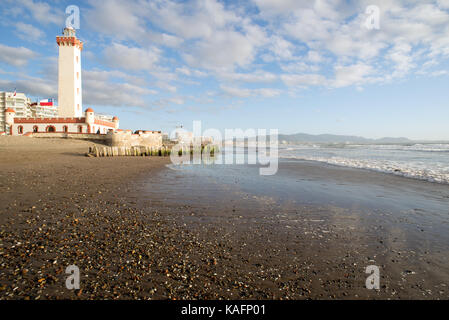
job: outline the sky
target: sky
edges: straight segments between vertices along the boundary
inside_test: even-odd
[[[193,120],[201,120],[203,129],[278,129],[280,133],[340,134],[365,136],[369,138],[392,137],[407,137],[413,139],[449,139],[449,0],[425,1],[376,0],[360,1],[328,0],[259,0],[237,1],[199,0],[188,1],[156,0],[65,1],[3,0],[0,12],[0,91],[23,92],[34,99],[57,98],[57,60],[58,50],[55,37],[61,33],[67,19],[66,6],[73,5],[79,6],[80,24],[76,34],[84,43],[82,54],[82,74],[83,108],[92,107],[96,112],[119,116],[121,128],[172,131],[179,124],[191,130]]]

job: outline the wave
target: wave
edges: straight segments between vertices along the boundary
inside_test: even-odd
[[[445,152],[449,153],[449,144],[355,144],[334,143],[330,144],[301,144],[290,146],[285,149],[289,151],[295,150],[312,149],[368,149],[377,150],[400,151],[425,152]]]
[[[413,164],[382,160],[373,160],[351,159],[340,157],[334,157],[328,158],[322,157],[306,156],[284,155],[280,155],[281,158],[311,161],[315,161],[339,166],[363,169],[406,177],[421,180],[445,184],[449,184],[449,168],[443,166],[436,168],[430,168],[418,163]]]
[[[414,144],[412,145],[370,145],[369,148],[379,150],[404,151],[421,152],[449,152],[449,145],[447,144]],[[365,148],[368,146],[364,145],[366,146],[360,146]]]

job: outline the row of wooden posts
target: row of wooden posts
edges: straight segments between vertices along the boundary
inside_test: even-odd
[[[162,146],[158,148],[154,147],[137,146],[131,147],[111,147],[105,146],[101,147],[97,146],[90,147],[86,156],[93,157],[102,157],[125,156],[171,156],[171,148]],[[184,147],[178,151],[178,155],[181,156],[187,154],[192,154],[196,151],[201,152],[202,155],[208,153],[212,156],[214,156],[215,152],[218,151],[217,146],[212,146],[204,145],[198,148],[188,147]]]

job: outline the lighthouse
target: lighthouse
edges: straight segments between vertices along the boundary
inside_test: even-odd
[[[76,117],[83,117],[81,78],[81,52],[84,44],[76,37],[75,30],[71,27],[66,27],[63,31],[63,36],[56,36],[56,41],[59,47],[58,70],[58,113],[59,117],[69,118]]]
[[[45,117],[25,118],[16,116],[15,110],[8,108],[5,112],[5,116],[6,132],[0,132],[0,134],[36,136],[61,137],[71,137],[76,136],[86,138],[92,138],[92,135],[99,134],[105,135],[111,131],[117,131],[119,127],[119,122],[117,117],[102,115],[96,115],[91,107],[83,111],[82,102],[81,79],[81,52],[83,48],[83,43],[76,37],[74,28],[66,27],[63,31],[63,36],[56,36],[56,41],[59,47],[58,72],[58,117]],[[94,140],[99,139],[95,136]]]

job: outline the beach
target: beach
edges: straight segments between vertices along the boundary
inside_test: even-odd
[[[175,168],[166,157],[119,157],[89,158],[84,155],[92,142],[57,139],[36,139],[25,137],[0,137],[0,299],[449,299],[449,186],[415,179],[309,161],[281,160],[276,176],[258,176],[258,167],[251,165],[186,165]],[[79,266],[81,276],[80,290],[67,290],[65,268],[70,265]],[[370,290],[365,287],[366,266],[377,265],[380,271],[380,290]]]

